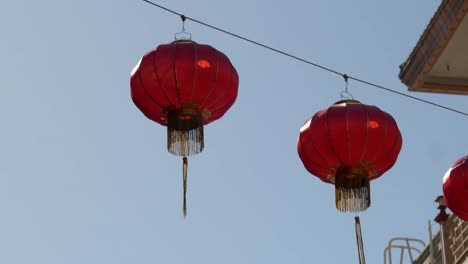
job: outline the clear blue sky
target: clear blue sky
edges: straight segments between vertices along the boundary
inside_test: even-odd
[[[301,126],[308,117],[338,100],[344,85],[342,78],[190,22],[185,26],[197,42],[210,44],[228,55],[240,75],[239,98],[224,118],[205,127],[205,152],[189,160],[188,218],[184,220],[181,212],[182,198],[181,160],[166,151],[166,129],[146,119],[132,103],[129,90],[130,72],[143,54],[159,44],[171,42],[182,26],[178,17],[139,1],[86,0],[80,1],[47,0],[43,1],[0,1],[0,263],[11,264],[155,264],[207,264],[357,263],[353,215],[340,213],[334,208],[334,188],[306,172],[297,156],[296,141]],[[439,4],[438,0],[396,1],[265,1],[162,0],[157,2],[196,18],[358,77],[406,92],[398,78],[399,66],[407,58]],[[468,118],[356,83],[350,82],[350,91],[357,100],[376,105],[394,116],[403,135],[403,147],[396,165],[382,177],[372,183],[372,207],[361,215],[367,263],[383,263],[383,249],[390,238],[400,235],[428,240],[427,222],[437,214],[434,198],[441,193],[441,177],[453,162],[467,153]],[[467,97],[412,93],[467,112]]]

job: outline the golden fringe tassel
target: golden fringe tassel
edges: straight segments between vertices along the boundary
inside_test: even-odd
[[[346,212],[358,212],[366,210],[370,205],[370,186],[369,179],[366,173],[359,169],[346,169],[340,171],[335,178],[335,198],[336,207],[339,211]]]
[[[179,156],[187,156],[194,155],[201,152],[204,147],[203,132],[203,126],[198,128],[186,131],[175,130],[168,127],[168,151],[173,154]]]
[[[360,212],[366,210],[370,205],[370,195],[368,187],[364,187],[359,189],[353,189],[337,188],[335,189],[336,197],[336,207],[339,211],[346,212]]]
[[[204,147],[204,136],[202,118],[201,112],[194,108],[184,108],[175,110],[169,113],[168,118],[168,124],[167,145],[168,151],[177,156],[184,156],[194,155],[202,151]]]

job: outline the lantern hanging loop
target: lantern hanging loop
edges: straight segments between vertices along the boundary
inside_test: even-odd
[[[340,92],[341,100],[354,100],[353,96],[348,91],[348,87],[349,83],[348,80],[349,78],[347,74],[343,74],[342,76],[344,79],[346,84],[345,87],[344,91]]]
[[[175,40],[191,40],[192,38],[192,34],[188,32],[186,32],[185,27],[185,22],[187,18],[185,15],[180,15],[180,17],[182,21],[182,27],[181,32],[176,33],[175,36]]]

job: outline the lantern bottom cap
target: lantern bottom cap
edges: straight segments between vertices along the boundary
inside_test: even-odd
[[[366,173],[361,170],[357,169],[346,169],[341,171],[336,175],[335,180],[335,201],[336,207],[339,211],[346,212],[360,212],[366,210],[370,205],[370,185],[369,178]]]

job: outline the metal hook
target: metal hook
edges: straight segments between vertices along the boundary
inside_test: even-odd
[[[344,79],[346,83],[344,91],[340,92],[341,100],[352,100],[354,99],[352,95],[348,91],[348,87],[349,83],[348,80],[349,78],[347,74],[343,74],[342,76]]]
[[[343,74],[342,76],[344,79],[347,84],[348,82],[348,78],[349,78],[347,74]]]
[[[187,18],[185,15],[180,15],[180,17],[182,21],[182,28],[181,32],[175,33],[175,40],[191,40],[192,38],[192,34],[188,32],[185,31],[185,22]]]
[[[186,19],[185,15],[181,15],[180,18],[181,16],[182,24],[182,32],[185,32],[185,23]]]

